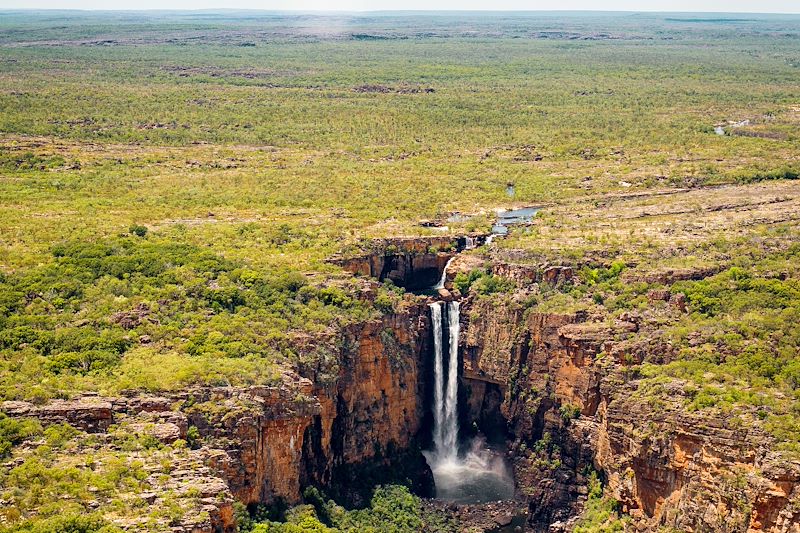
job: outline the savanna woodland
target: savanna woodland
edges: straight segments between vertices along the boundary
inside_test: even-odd
[[[800,16],[603,13],[384,13],[351,15],[250,12],[116,12],[0,11],[0,533],[465,532],[800,532]]]

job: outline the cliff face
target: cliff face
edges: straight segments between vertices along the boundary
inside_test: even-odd
[[[412,290],[429,288],[437,283],[449,259],[466,247],[466,237],[443,237],[427,237],[376,239],[369,242],[368,249],[349,254],[344,254],[333,257],[328,261],[356,275],[376,278],[382,281],[387,279],[399,286]],[[484,239],[482,237],[475,237],[476,241]]]
[[[379,472],[400,474],[413,481],[417,490],[424,494],[432,492],[432,478],[416,445],[422,414],[423,383],[419,377],[428,325],[425,304],[413,304],[401,312],[345,328],[340,335],[322,342],[316,349],[331,350],[316,366],[300,368],[309,378],[293,377],[294,382],[262,395],[247,391],[248,398],[226,403],[224,409],[199,409],[191,419],[201,432],[223,446],[212,463],[228,482],[235,497],[245,503],[266,503],[279,500],[295,504],[301,499],[301,487],[310,484],[322,485],[341,500],[360,505],[376,482],[390,481],[393,476],[380,477]]]
[[[423,416],[424,382],[420,375],[427,344],[428,327],[427,306],[418,302],[399,314],[384,315],[381,319],[348,327],[343,333],[339,355],[339,373],[334,381],[326,384],[316,371],[314,395],[320,399],[322,410],[307,430],[307,444],[304,450],[306,463],[305,478],[309,481],[329,487],[341,500],[361,505],[375,483],[407,478],[412,479],[418,492],[432,494],[432,476],[419,451],[416,440]]]
[[[525,308],[530,295],[523,290],[502,301],[471,296],[461,301],[464,416],[488,433],[506,433],[512,437],[513,462],[518,486],[529,502],[529,525],[535,530],[567,531],[586,498],[587,466],[602,472],[607,495],[619,501],[636,531],[653,531],[663,526],[685,531],[800,533],[800,467],[772,450],[770,438],[757,423],[743,426],[710,411],[686,412],[681,382],[667,383],[656,400],[641,391],[630,363],[668,361],[675,357],[669,344],[647,334],[644,341],[631,338],[642,327],[638,316],[624,315],[615,320],[583,313],[538,313]],[[35,417],[46,423],[66,421],[90,433],[102,433],[121,421],[166,443],[189,438],[192,425],[200,435],[191,454],[207,466],[174,484],[201,487],[202,502],[209,518],[199,525],[187,519],[183,531],[234,531],[233,500],[249,504],[300,501],[303,486],[320,485],[339,502],[360,505],[376,484],[410,479],[419,494],[433,494],[432,476],[418,448],[426,432],[426,377],[429,373],[430,329],[426,299],[408,297],[397,312],[345,327],[324,337],[298,339],[298,352],[307,354],[273,386],[201,388],[165,396],[87,397],[35,406],[24,402],[5,402],[1,408],[10,416]],[[573,276],[570,270],[556,267],[547,274],[503,264],[493,270],[522,282],[541,279],[554,285]],[[672,301],[667,290],[648,295],[652,301],[670,301],[668,312],[681,314],[684,304]],[[175,468],[182,475],[191,469]]]
[[[309,358],[315,365],[299,363],[299,371],[287,370],[275,386],[198,388],[161,397],[139,396],[108,398],[90,396],[38,406],[23,402],[4,402],[2,410],[12,416],[39,418],[44,424],[67,422],[91,433],[103,433],[113,424],[125,423],[166,443],[190,437],[189,427],[198,428],[192,454],[208,468],[187,470],[176,465],[172,471],[191,474],[190,479],[174,479],[175,484],[214,488],[200,491],[209,519],[199,525],[190,515],[183,522],[185,532],[235,531],[232,506],[234,500],[247,504],[300,501],[304,485],[321,485],[341,502],[363,505],[376,483],[411,480],[418,493],[429,495],[433,493],[432,475],[416,443],[423,415],[424,381],[420,377],[428,334],[427,307],[422,299],[404,301],[404,310],[343,328],[328,338],[310,340],[307,349],[328,352],[323,356]],[[136,523],[119,521],[122,527],[136,529]]]
[[[479,421],[480,409],[493,404],[486,391],[498,390],[502,400],[500,407],[514,441],[517,483],[529,499],[530,525],[542,529],[569,529],[569,517],[578,511],[585,497],[585,467],[591,465],[606,478],[606,493],[620,502],[623,510],[630,514],[634,530],[651,531],[665,525],[682,531],[748,532],[765,531],[785,533],[800,531],[800,466],[771,451],[769,436],[756,425],[739,428],[721,416],[700,411],[688,414],[681,404],[682,385],[662,395],[666,402],[654,402],[638,392],[637,377],[626,368],[624,353],[635,353],[634,360],[643,355],[621,340],[638,325],[622,320],[611,324],[580,314],[547,314],[524,312],[521,302],[510,301],[500,306],[486,300],[465,302],[464,373],[474,397],[470,401],[470,416]],[[671,358],[668,347],[655,344],[646,349],[665,352],[646,355],[657,361]],[[614,356],[597,357],[602,352]]]

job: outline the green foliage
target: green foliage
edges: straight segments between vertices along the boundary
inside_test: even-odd
[[[7,398],[37,398],[58,393],[51,388],[81,387],[79,383],[157,389],[195,382],[223,384],[232,379],[251,381],[273,377],[275,364],[293,357],[287,338],[292,330],[318,332],[329,326],[369,316],[370,308],[349,296],[344,288],[333,285],[318,287],[310,285],[302,273],[289,269],[257,271],[170,236],[151,235],[148,239],[124,237],[94,242],[70,241],[53,247],[53,260],[37,268],[0,279],[0,364],[9,370],[0,374],[0,396]],[[140,364],[147,358],[161,358],[161,375],[154,381],[151,368]],[[393,302],[384,297],[376,305],[386,310]],[[27,374],[35,384],[25,387],[20,379]],[[174,364],[181,369],[171,374],[163,371]],[[135,340],[143,337],[150,339],[145,346]]]
[[[121,533],[122,530],[106,521],[101,515],[97,514],[80,515],[70,513],[63,516],[54,517],[44,520],[39,520],[27,521],[17,525],[9,527],[0,527],[0,532],[5,533]]]
[[[315,488],[309,487],[304,492],[304,499],[310,504],[296,507],[288,511],[284,522],[262,521],[254,525],[252,531],[256,533],[299,533],[304,532],[327,533],[416,533],[420,531],[443,532],[455,530],[444,517],[424,509],[419,498],[410,493],[406,486],[382,486],[376,488],[370,506],[366,509],[347,511],[330,500],[325,503],[323,495]]]
[[[421,507],[419,498],[410,493],[407,487],[401,486],[386,486],[376,488],[369,509],[350,511],[336,521],[337,527],[344,531],[380,532],[409,533],[421,531],[423,521]]]
[[[715,408],[728,413],[740,406],[755,407],[783,448],[800,450],[800,434],[793,432],[792,416],[800,409],[800,398],[796,393],[799,382],[797,348],[800,344],[800,281],[792,277],[781,278],[764,275],[769,272],[791,270],[800,258],[800,252],[795,245],[787,250],[761,258],[754,262],[732,267],[718,274],[702,280],[675,283],[672,290],[686,294],[691,314],[667,330],[670,340],[679,349],[680,359],[665,365],[644,365],[641,370],[646,379],[642,391],[664,376],[686,380],[693,385],[686,388],[688,407],[693,410]]]
[[[59,448],[61,447],[80,433],[77,429],[66,423],[52,424],[44,430],[44,436],[47,444],[55,448]]]
[[[569,404],[564,404],[559,407],[559,414],[566,424],[573,419],[575,419],[579,417],[581,413],[581,407]]]
[[[144,226],[136,224],[132,224],[129,229],[130,234],[140,237],[144,237],[147,234],[148,228]]]
[[[609,268],[601,267],[595,268],[585,267],[581,270],[579,275],[583,282],[590,286],[592,286],[603,282],[607,282],[618,279],[625,267],[624,263],[620,261],[615,261]]]
[[[455,288],[459,290],[460,293],[467,294],[470,288],[475,281],[486,275],[485,271],[478,269],[474,269],[467,273],[458,272],[453,281]]]
[[[13,446],[18,444],[28,438],[42,433],[42,428],[38,420],[32,419],[18,419],[7,417],[4,413],[0,412],[0,458],[5,458],[9,456]]]
[[[583,513],[574,529],[574,533],[608,533],[625,531],[625,519],[620,517],[619,510],[619,503],[612,499],[604,496],[601,482],[597,473],[593,470],[587,479],[589,494]]]
[[[467,294],[473,287],[477,293],[484,296],[499,293],[505,293],[511,291],[514,287],[514,283],[510,280],[501,276],[497,276],[480,269],[475,269],[467,273],[459,272],[454,279],[454,286],[463,294]]]
[[[147,517],[147,523],[140,523],[138,531],[163,531],[166,523],[176,524],[188,516],[193,519],[199,511],[196,490],[190,489],[178,494],[167,484],[173,480],[166,474],[174,463],[200,467],[200,463],[189,462],[188,451],[177,442],[173,447],[162,444],[149,433],[133,430],[128,424],[111,427],[106,435],[87,434],[66,424],[54,424],[43,431],[37,426],[32,430],[37,439],[35,446],[17,446],[12,449],[13,460],[0,469],[0,498],[5,502],[0,512],[2,533],[76,532],[109,533],[120,531],[107,520],[109,515],[126,519]],[[148,504],[140,496],[147,491],[157,491],[161,503],[143,513]],[[95,515],[86,511],[97,507],[101,507]],[[2,419],[2,426],[7,428],[7,419]]]
[[[303,491],[303,497],[305,501],[313,506],[317,517],[318,517],[321,522],[327,525],[331,525],[332,521],[329,510],[323,495],[316,487],[310,486]]]
[[[199,430],[196,426],[192,425],[188,427],[186,440],[188,445],[192,448],[199,448],[201,443],[200,441],[201,437]]]

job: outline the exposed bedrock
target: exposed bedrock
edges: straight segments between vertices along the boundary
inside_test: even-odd
[[[467,247],[467,237],[440,236],[442,237],[426,237],[375,239],[369,242],[366,250],[361,250],[351,253],[344,253],[333,257],[329,261],[356,275],[376,278],[380,280],[390,280],[395,284],[410,290],[418,290],[433,287],[437,283],[446,264],[455,254]],[[474,243],[483,242],[484,236],[474,236]]]
[[[682,531],[747,532],[763,531],[786,533],[800,531],[800,466],[771,450],[770,437],[755,424],[748,427],[734,426],[730,420],[704,411],[687,412],[682,403],[682,384],[660,396],[657,402],[638,392],[636,377],[625,364],[624,352],[632,351],[635,360],[665,361],[672,357],[668,346],[653,343],[643,351],[616,340],[636,325],[625,322],[594,321],[584,314],[547,314],[525,311],[521,302],[498,306],[488,300],[464,301],[463,348],[465,387],[470,390],[469,415],[481,425],[492,419],[486,412],[500,412],[512,437],[517,483],[529,501],[529,526],[537,530],[570,530],[570,518],[580,510],[586,494],[584,474],[588,465],[600,472],[606,483],[606,493],[620,502],[622,509],[631,515],[633,530],[653,531],[664,525]]]
[[[782,457],[758,423],[740,425],[710,411],[686,411],[682,383],[666,383],[656,398],[640,392],[636,375],[628,364],[644,361],[662,363],[674,357],[670,345],[655,337],[633,342],[625,338],[639,327],[634,316],[614,321],[581,313],[537,313],[525,308],[530,296],[522,290],[499,305],[494,299],[469,296],[461,301],[461,426],[468,430],[474,421],[484,433],[510,438],[517,485],[528,501],[530,529],[566,532],[585,501],[587,467],[600,471],[607,491],[631,517],[632,530],[656,531],[661,525],[683,531],[800,533],[800,465]],[[328,335],[296,339],[300,362],[283,373],[280,382],[269,386],[201,388],[156,397],[137,394],[106,399],[95,395],[38,406],[23,402],[6,402],[2,407],[8,415],[37,417],[46,423],[67,421],[89,432],[105,432],[111,424],[127,422],[132,429],[151,432],[164,443],[186,438],[190,425],[199,429],[201,448],[192,451],[209,467],[185,482],[212,488],[218,494],[206,528],[197,532],[233,531],[232,500],[248,504],[301,501],[304,486],[319,485],[343,504],[363,505],[375,484],[400,481],[411,484],[419,494],[432,495],[432,475],[419,450],[429,443],[431,421],[432,339],[427,299],[408,295],[397,311],[343,328]],[[541,269],[503,265],[493,271],[517,279],[519,285],[544,280],[554,284],[572,277],[568,268]],[[471,266],[458,260],[452,266],[456,272]],[[653,294],[650,302],[665,300],[668,295]]]
[[[265,401],[262,408],[234,417],[228,409],[207,420],[201,430],[219,437],[218,441],[227,444],[215,465],[228,481],[234,496],[246,503],[261,503],[282,500],[288,503],[299,502],[304,485],[324,486],[339,502],[355,505],[365,504],[375,484],[398,481],[409,482],[420,495],[432,494],[432,476],[421,454],[417,439],[423,414],[424,381],[419,377],[428,326],[423,304],[412,304],[402,312],[346,327],[340,334],[305,347],[315,350],[314,365],[301,365],[299,386],[281,388],[292,398],[276,396]]]
[[[38,406],[23,402],[6,402],[1,408],[11,416],[33,416],[48,424],[65,421],[91,432],[103,432],[111,425],[126,421],[168,443],[186,437],[189,426],[198,427],[202,448],[194,452],[211,468],[196,473],[193,485],[220,487],[207,529],[191,525],[192,532],[233,531],[232,500],[248,504],[283,502],[290,504],[301,502],[303,488],[309,484],[323,487],[340,502],[353,505],[366,504],[375,484],[397,482],[408,484],[420,495],[433,495],[433,476],[421,453],[418,438],[424,416],[425,381],[420,375],[427,349],[429,322],[424,298],[405,300],[402,311],[348,326],[326,337],[301,340],[302,352],[310,355],[296,370],[286,370],[279,383],[271,386],[197,388],[160,397],[140,396],[105,398],[90,396]]]

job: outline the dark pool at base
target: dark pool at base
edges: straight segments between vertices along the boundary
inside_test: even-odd
[[[454,471],[452,479],[447,479],[449,475],[438,472],[437,478],[436,498],[459,504],[478,504],[504,500],[510,500],[514,498],[514,485],[513,480],[492,472],[474,472]],[[454,481],[449,484],[445,481]]]

